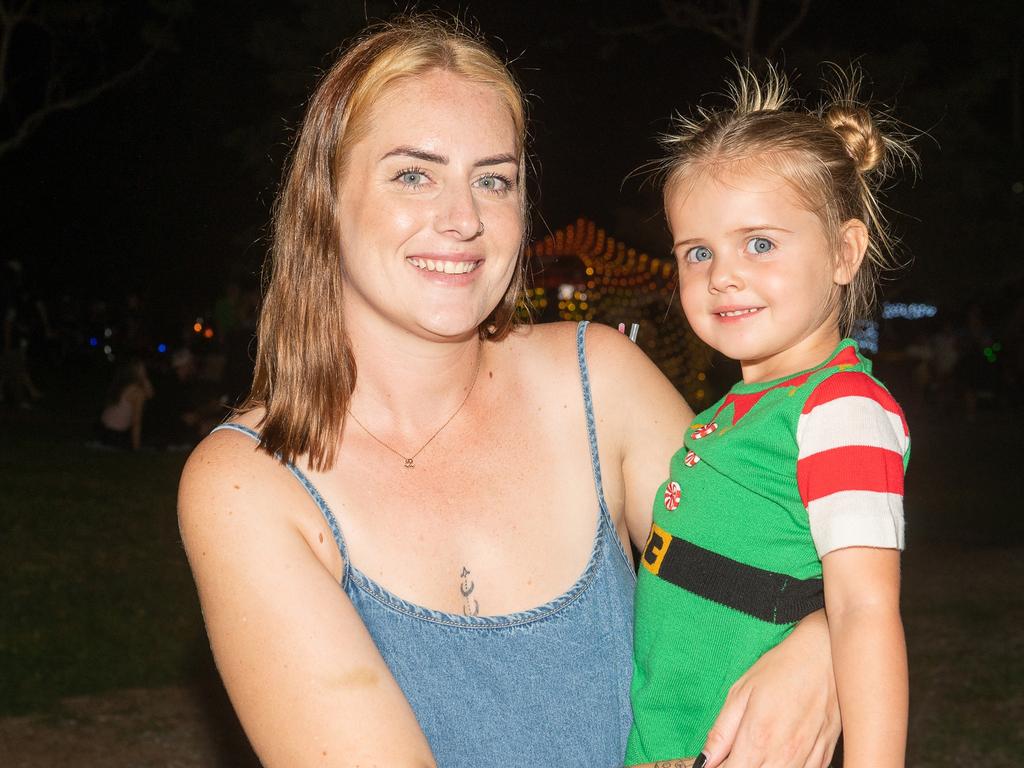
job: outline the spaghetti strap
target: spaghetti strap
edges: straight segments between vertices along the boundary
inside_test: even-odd
[[[315,486],[300,469],[292,463],[281,461],[284,465],[299,482],[309,495],[323,516],[329,527],[343,561],[343,572],[340,586],[345,587],[349,578],[350,564],[344,537],[334,514]],[[246,435],[258,443],[261,439],[260,434],[251,428],[235,423],[228,422],[217,426],[210,433],[222,430],[230,430]],[[280,461],[280,455],[274,455]]]
[[[580,321],[577,327],[577,355],[582,388],[592,469],[602,520],[609,526],[611,534],[618,544],[621,552],[625,555],[611,519],[607,506],[603,488],[595,420],[590,383],[589,369],[586,358],[585,347],[585,334],[590,321]]]

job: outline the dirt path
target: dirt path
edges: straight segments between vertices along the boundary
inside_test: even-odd
[[[150,690],[125,690],[101,695],[70,698],[62,701],[60,708],[52,714],[0,719],[0,764],[6,768],[56,768],[60,766],[74,766],[78,768],[123,767],[142,768],[193,768],[229,765],[220,759],[221,746],[205,723],[205,712],[194,691],[180,686]]]

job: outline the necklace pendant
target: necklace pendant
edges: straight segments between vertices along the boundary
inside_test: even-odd
[[[414,459],[412,458],[405,458],[404,461],[404,468],[414,468]]]

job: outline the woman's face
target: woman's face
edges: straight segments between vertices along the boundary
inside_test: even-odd
[[[500,300],[510,282],[523,236],[522,192],[515,132],[509,110],[495,89],[437,69],[421,76],[402,79],[386,90],[367,116],[368,133],[350,149],[340,188],[338,210],[346,320],[353,331],[371,331],[383,324],[429,338],[457,338],[472,334]]]

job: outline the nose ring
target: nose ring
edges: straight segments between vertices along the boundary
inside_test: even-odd
[[[479,224],[479,227],[476,233],[477,237],[481,236],[484,232],[485,227],[483,221],[481,220]]]

